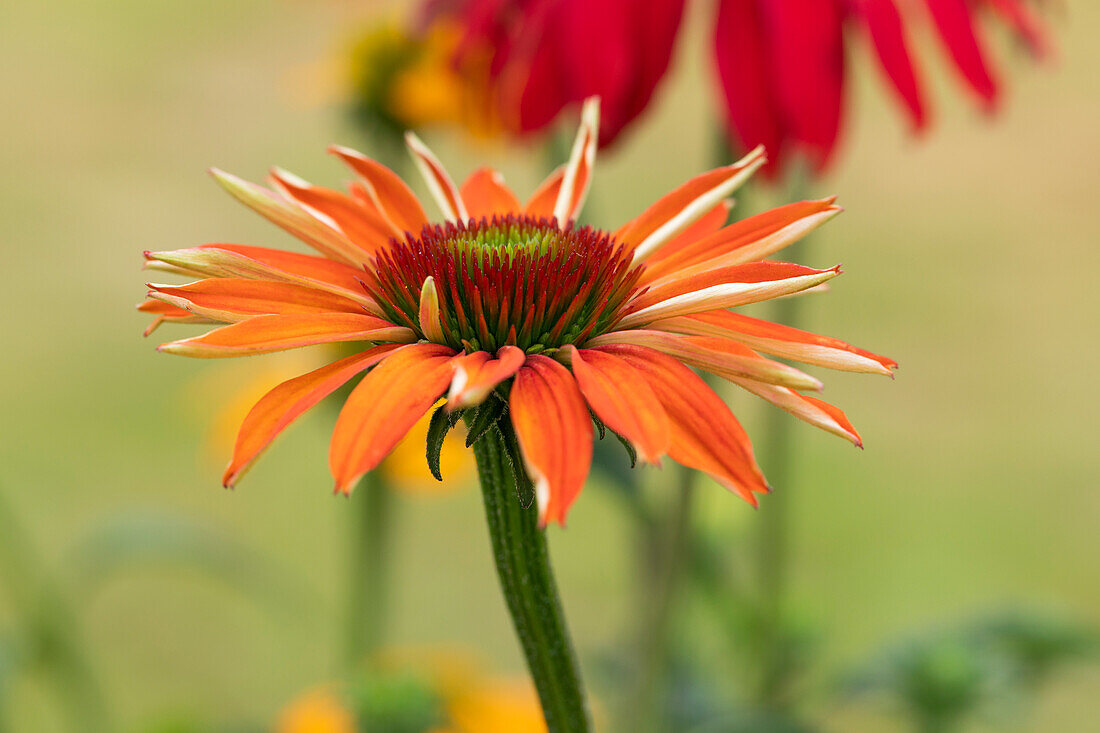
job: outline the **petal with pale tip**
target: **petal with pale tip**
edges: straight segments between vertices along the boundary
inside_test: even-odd
[[[394,231],[375,208],[345,193],[314,185],[287,171],[275,167],[271,172],[271,179],[283,194],[298,203],[301,207],[324,223],[337,229],[367,253],[373,253],[386,244]]]
[[[314,217],[300,207],[272,191],[246,181],[218,169],[211,169],[210,173],[221,186],[235,198],[262,216],[331,259],[356,266],[362,265],[366,260],[365,253],[340,231]]]
[[[791,327],[723,310],[719,310],[659,321],[651,325],[653,329],[689,335],[718,337],[740,341],[753,349],[784,358],[843,371],[883,374],[891,377],[898,364],[893,360],[853,346],[838,339],[822,336]]]
[[[712,170],[694,178],[659,200],[635,219],[616,232],[616,240],[635,246],[635,262],[644,261],[666,243],[725,199],[767,161],[762,147],[758,147],[735,164]]]
[[[477,170],[467,178],[460,188],[460,195],[466,206],[470,217],[475,218],[484,217],[490,219],[495,215],[504,215],[521,212],[522,206],[513,192],[505,183],[503,176],[492,168],[484,167]]]
[[[734,491],[755,507],[757,502],[754,493],[767,493],[768,487],[754,457],[748,436],[727,406],[701,378],[676,359],[649,348],[632,345],[607,345],[597,349],[621,357],[643,375],[668,416],[670,430],[669,457],[683,465],[703,471],[729,490]]]
[[[373,347],[357,354],[352,355],[280,384],[264,395],[248,413],[239,430],[232,458],[223,476],[223,485],[228,488],[235,486],[278,435],[300,416],[357,375],[379,362],[401,345],[386,344]]]
[[[180,286],[149,284],[149,297],[169,303],[197,315],[224,322],[238,322],[257,315],[278,314],[342,312],[360,314],[364,313],[364,308],[360,303],[330,292],[292,283],[234,278],[212,278]]]
[[[455,222],[465,222],[470,218],[459,190],[448,173],[439,160],[414,132],[408,131],[404,136],[411,155],[416,165],[438,205],[445,219]]]
[[[421,343],[405,346],[391,353],[360,382],[349,396],[337,420],[330,445],[330,466],[337,492],[348,494],[362,475],[375,468],[405,435],[432,407],[452,378],[454,350],[442,345]]]
[[[745,345],[725,338],[701,336],[688,336],[653,330],[634,329],[610,333],[591,339],[588,343],[594,347],[611,344],[633,344],[647,347],[676,358],[690,365],[723,377],[741,377],[794,388],[820,391],[824,386],[819,380],[791,366],[764,358]]]
[[[581,491],[589,472],[593,448],[593,428],[588,409],[575,379],[568,369],[554,360],[542,355],[531,355],[517,373],[509,397],[510,414],[525,467],[534,484],[540,527],[554,521],[564,525],[567,512]]]
[[[417,337],[410,329],[398,326],[373,316],[341,313],[319,313],[317,314],[261,315],[213,330],[200,336],[166,343],[158,347],[158,351],[199,358],[219,358],[261,354],[319,344],[352,341],[373,341],[412,342]]]
[[[441,321],[440,307],[438,294],[433,276],[428,276],[424,281],[421,290],[419,304],[419,315],[418,319],[420,330],[429,341],[438,343],[444,341],[444,336]]]
[[[775,405],[806,422],[849,441],[862,449],[862,440],[844,413],[833,405],[823,401],[781,386],[765,384],[756,381],[729,377],[730,381]]]
[[[526,356],[522,350],[514,346],[506,345],[498,350],[494,359],[488,352],[480,351],[458,357],[455,361],[455,371],[447,398],[446,409],[452,410],[475,406],[483,402],[497,386],[514,375],[525,362]]]
[[[626,361],[608,352],[592,349],[577,349],[571,345],[565,347],[563,351],[586,401],[591,409],[604,424],[632,444],[643,462],[659,466],[661,457],[667,452],[670,440],[667,414],[646,380]]]
[[[590,97],[583,102],[581,122],[562,180],[552,214],[562,226],[577,218],[584,203],[591,181],[599,136],[599,126],[600,110],[598,97]]]
[[[819,285],[840,274],[839,266],[826,270],[819,270],[786,263],[762,262],[728,268],[685,283],[677,283],[664,288],[649,291],[627,306],[627,313],[615,326],[616,330],[631,328],[666,318],[740,306],[772,299],[800,292]],[[638,301],[653,304],[638,308]]]

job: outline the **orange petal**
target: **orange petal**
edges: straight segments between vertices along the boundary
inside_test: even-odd
[[[422,286],[419,303],[418,324],[421,331],[428,340],[434,342],[442,342],[444,338],[441,322],[441,317],[438,294],[433,277],[429,275],[424,281]]]
[[[406,346],[393,352],[381,364],[366,375],[349,396],[337,420],[330,446],[330,468],[335,479],[337,491],[348,494],[362,475],[376,467],[413,426],[436,402],[449,383],[453,372],[452,359],[455,351],[446,346],[425,343]]]
[[[598,350],[576,349],[572,345],[564,348],[580,389],[589,406],[601,421],[632,444],[644,462],[659,465],[661,456],[667,452],[670,443],[668,417],[645,378],[624,360],[610,353]]]
[[[733,207],[733,201],[728,199],[721,202],[677,235],[670,240],[646,260],[642,282],[648,282],[656,278],[648,274],[657,267],[657,263],[679,253],[689,246],[723,228]]]
[[[372,316],[340,313],[321,313],[317,314],[262,315],[219,328],[197,337],[166,343],[158,347],[158,351],[201,358],[233,357],[266,353],[324,343],[351,341],[383,341],[406,342],[416,339],[412,331]]]
[[[616,329],[626,329],[666,318],[734,307],[776,298],[810,289],[840,274],[839,266],[826,270],[818,270],[798,265],[768,261],[725,268],[670,283],[644,292],[625,307],[626,315],[617,322]]]
[[[588,341],[593,347],[612,344],[633,344],[650,348],[672,356],[690,365],[727,378],[736,376],[798,389],[820,390],[824,387],[819,380],[791,366],[762,357],[743,344],[724,338],[700,336],[686,336],[654,330],[632,329],[602,335]]]
[[[570,158],[565,168],[560,189],[557,196],[552,214],[562,226],[577,218],[585,200],[590,185],[595,158],[599,134],[600,101],[598,97],[589,97],[583,103],[581,121]]]
[[[659,200],[639,216],[616,232],[615,239],[635,246],[635,261],[644,261],[666,243],[726,198],[758,169],[766,160],[763,148],[758,147],[735,164],[715,169],[694,178]]]
[[[448,410],[459,409],[476,405],[485,400],[493,389],[502,382],[513,376],[524,363],[526,357],[522,349],[514,346],[504,346],[499,349],[494,359],[486,352],[481,351],[456,358],[455,372],[448,395],[446,406]]]
[[[237,322],[257,315],[278,314],[341,312],[361,314],[365,311],[360,303],[329,292],[291,283],[235,278],[213,278],[179,286],[149,284],[151,297],[176,306],[191,313],[224,322]]]
[[[807,201],[790,204],[741,220],[679,248],[674,248],[671,244],[661,249],[655,257],[648,260],[642,282],[655,283],[670,275],[693,274],[702,268],[713,269],[741,264],[766,258],[797,241],[841,212],[841,207],[834,205],[835,197],[816,201]]]
[[[781,386],[763,384],[756,381],[730,378],[730,381],[757,395],[806,422],[843,438],[862,448],[862,440],[843,412],[837,408],[819,399],[807,396]]]
[[[515,195],[505,183],[502,175],[494,169],[483,167],[471,174],[462,185],[460,191],[461,197],[467,208],[469,216],[476,219],[484,217],[490,219],[495,215],[503,215],[520,212],[522,207]]]
[[[417,235],[429,221],[418,199],[405,182],[392,170],[352,149],[340,146],[331,146],[328,151],[339,157],[361,177],[368,195],[378,211],[390,223],[395,236],[401,237],[407,232]]]
[[[271,174],[273,180],[284,194],[295,201],[316,218],[336,228],[366,252],[372,254],[387,243],[394,233],[388,223],[374,207],[344,193],[314,185],[286,171],[274,169]]]
[[[524,206],[524,213],[530,216],[538,218],[549,218],[553,216],[554,207],[558,198],[565,172],[565,164],[553,171],[536,190]]]
[[[597,349],[620,357],[638,370],[646,379],[667,413],[670,427],[669,456],[684,465],[704,471],[719,483],[738,494],[755,506],[756,502],[753,492],[766,493],[768,488],[753,456],[751,444],[743,429],[725,404],[701,378],[674,358],[648,348],[631,345],[609,345]]]
[[[366,261],[366,254],[339,230],[319,220],[294,203],[272,191],[216,169],[211,169],[211,174],[222,187],[239,201],[331,259],[360,267]]]
[[[892,370],[898,368],[895,361],[858,348],[838,339],[822,336],[787,326],[726,311],[720,310],[663,320],[652,324],[651,328],[682,334],[719,337],[737,340],[757,350],[784,358],[839,370],[866,373],[875,373],[892,376]]]
[[[162,323],[168,322],[179,323],[216,323],[212,319],[194,314],[171,304],[158,300],[143,300],[136,308],[141,312],[156,316],[142,334],[149,337]]]
[[[415,163],[424,178],[444,217],[451,221],[468,222],[469,216],[460,192],[450,176],[439,160],[414,132],[408,131],[404,136]]]
[[[359,373],[377,363],[400,345],[387,344],[373,347],[282,383],[264,395],[248,413],[239,430],[232,459],[223,476],[223,484],[228,488],[233,487],[278,435],[296,419]]]
[[[573,376],[566,367],[545,356],[531,355],[517,374],[510,395],[510,413],[526,470],[534,483],[541,527],[553,520],[564,525],[566,513],[582,489],[590,468],[592,453],[593,428],[586,404]]]

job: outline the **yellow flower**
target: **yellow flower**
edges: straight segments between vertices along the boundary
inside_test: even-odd
[[[351,711],[347,709],[338,697],[329,690],[322,688],[318,688],[307,692],[295,700],[282,711],[278,718],[274,729],[276,733],[357,733],[354,717]]]
[[[448,700],[448,709],[452,724],[451,733],[545,733],[547,728],[535,689],[529,680],[511,679],[489,679],[478,681]]]

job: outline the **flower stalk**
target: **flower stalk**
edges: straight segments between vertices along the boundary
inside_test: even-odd
[[[516,439],[509,424],[499,424],[498,429],[489,430],[473,446],[483,495],[493,554],[503,593],[544,711],[549,733],[587,733],[591,728],[578,662],[573,649],[550,563],[545,533],[538,525],[533,489],[523,470]]]
[[[392,523],[393,495],[384,471],[373,471],[362,478],[358,490],[352,496],[353,514],[350,591],[348,605],[346,663],[349,668],[353,668],[372,656],[384,638],[388,607],[389,571],[387,556],[392,547]]]

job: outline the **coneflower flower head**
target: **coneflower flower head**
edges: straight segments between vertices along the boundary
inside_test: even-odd
[[[138,308],[156,317],[150,331],[164,321],[224,324],[204,334],[161,345],[160,351],[198,357],[240,356],[336,342],[359,346],[350,355],[278,385],[259,401],[244,420],[223,482],[232,487],[283,429],[326,396],[357,378],[336,422],[328,458],[338,491],[349,492],[445,395],[447,421],[474,407],[514,436],[522,462],[534,485],[541,522],[563,521],[589,474],[595,425],[618,434],[644,463],[659,464],[664,456],[702,471],[751,502],[768,488],[744,431],[731,411],[692,368],[714,373],[814,425],[861,445],[860,438],[842,411],[802,392],[822,389],[818,378],[762,354],[842,370],[890,375],[896,363],[839,341],[735,313],[731,308],[815,289],[839,274],[838,266],[822,270],[767,259],[841,211],[831,199],[793,203],[728,225],[729,195],[766,161],[762,150],[691,179],[613,232],[576,225],[591,179],[598,137],[598,101],[587,100],[571,157],[522,205],[494,170],[477,170],[459,188],[419,138],[407,136],[411,153],[443,215],[432,223],[412,190],[390,169],[348,148],[332,148],[358,176],[346,193],[318,187],[276,168],[269,190],[216,171],[216,179],[235,197],[317,250],[317,256],[223,243],[147,255],[147,267],[200,278],[185,285],[149,285],[149,298]]]

